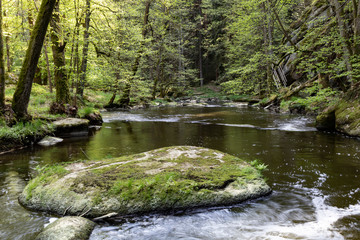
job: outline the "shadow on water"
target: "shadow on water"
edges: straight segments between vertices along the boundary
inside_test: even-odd
[[[208,147],[229,153],[250,161],[258,159],[268,165],[268,170],[264,173],[275,192],[269,197],[231,207],[194,210],[181,214],[167,215],[150,215],[142,217],[123,219],[116,223],[98,225],[90,239],[256,239],[360,239],[360,230],[358,222],[360,214],[360,187],[358,183],[360,164],[359,140],[338,135],[317,132],[313,126],[313,119],[299,116],[280,115],[249,108],[233,108],[217,107],[207,108],[185,107],[183,108],[164,108],[126,112],[110,112],[104,114],[105,123],[99,131],[87,138],[69,139],[54,147],[45,148],[37,146],[8,155],[0,156],[0,204],[7,207],[0,210],[1,215],[11,217],[0,220],[0,239],[30,239],[50,220],[43,215],[30,212],[18,205],[17,196],[22,190],[36,166],[89,158],[93,160],[143,152],[157,148],[176,145],[190,145]]]

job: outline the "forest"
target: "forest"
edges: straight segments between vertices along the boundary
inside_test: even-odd
[[[0,239],[218,239],[360,239],[360,188],[357,180],[360,176],[359,136],[360,126],[360,1],[351,0],[0,0],[0,200],[1,210]]]
[[[95,90],[108,94],[107,106],[126,107],[158,99],[169,98],[173,99],[189,94],[191,87],[202,87],[210,83],[220,86],[223,95],[230,95],[235,99],[240,96],[256,96],[266,103],[272,95],[285,96],[282,106],[300,105],[311,110],[323,109],[330,100],[356,88],[359,76],[358,67],[359,63],[360,7],[358,1],[290,0],[239,1],[231,0],[158,1],[74,0],[50,1],[28,0],[2,1],[0,54],[1,62],[0,106],[2,113],[13,110],[16,119],[25,119],[30,116],[28,108],[32,87],[45,87],[38,91],[55,92],[48,110],[53,113],[69,113],[69,106],[82,106],[87,90]],[[308,90],[299,97],[295,94],[304,89]]]

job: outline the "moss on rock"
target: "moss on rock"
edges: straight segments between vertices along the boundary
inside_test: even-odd
[[[123,215],[191,208],[195,207],[233,204],[267,195],[272,191],[262,177],[260,171],[238,158],[221,152],[204,148],[184,146],[178,146],[159,149],[143,153],[95,162],[77,163],[67,165],[63,169],[58,166],[56,171],[48,169],[32,180],[28,184],[19,198],[20,203],[33,210],[48,211],[59,214],[77,215],[84,214],[88,217],[96,217],[114,212]]]
[[[64,137],[70,137],[75,136],[84,135],[88,134],[89,120],[85,119],[73,118],[68,118],[52,122],[56,129],[55,135],[57,136]]]
[[[90,238],[91,233],[95,226],[95,223],[87,219],[80,217],[65,217],[61,218],[50,224],[37,236],[35,240],[86,240]]]
[[[360,103],[359,99],[350,101],[344,99],[338,104],[335,112],[336,122],[336,130],[351,136],[360,136]]]
[[[336,108],[332,106],[333,107],[329,107],[326,109],[316,117],[316,128],[321,131],[335,131],[335,121],[336,123],[335,112]]]

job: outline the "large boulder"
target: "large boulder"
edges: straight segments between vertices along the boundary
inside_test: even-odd
[[[360,137],[360,98],[356,97],[351,100],[348,98],[344,98],[335,105],[328,108],[318,115],[316,119],[316,126],[318,130],[325,131],[333,131],[335,130],[341,133],[351,136]]]
[[[347,100],[343,99],[337,106],[336,108],[335,115],[336,120],[335,122],[337,131],[344,133],[351,136],[360,136],[360,101],[357,99],[351,100]]]
[[[50,224],[37,236],[35,240],[88,240],[95,226],[95,223],[87,219],[80,217],[65,217],[61,218]]]
[[[19,198],[20,203],[30,209],[41,211],[47,211],[61,215],[82,215],[86,217],[96,217],[112,213],[117,213],[121,215],[138,214],[150,212],[160,212],[197,207],[234,204],[267,195],[272,191],[262,178],[259,170],[263,165],[257,168],[238,158],[218,151],[199,147],[178,146],[159,149],[139,154],[104,160],[71,164],[63,166],[59,165],[45,169],[37,177],[30,181]]]
[[[333,107],[329,107],[319,114],[316,118],[316,128],[321,131],[335,131],[336,121],[335,113],[336,109],[336,107],[335,107],[331,106]]]
[[[89,124],[89,120],[85,119],[73,118],[67,118],[62,120],[54,121],[53,123],[56,129],[55,135],[61,137],[70,137],[83,136],[88,135]]]

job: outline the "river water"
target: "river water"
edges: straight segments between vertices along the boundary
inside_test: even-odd
[[[313,126],[313,119],[301,116],[275,114],[247,107],[239,108],[212,106],[210,107],[174,107],[124,112],[109,112],[104,114],[105,123],[100,130],[92,132],[89,137],[69,139],[54,147],[44,147],[36,146],[0,156],[0,239],[32,239],[47,224],[57,218],[46,214],[27,211],[18,204],[17,197],[37,167],[58,162],[66,162],[89,158],[93,160],[142,152],[162,147],[178,145],[192,145],[216,149],[250,161],[257,159],[269,166],[267,171],[263,173],[274,191],[270,196],[241,204],[232,206],[191,210],[165,215],[159,214],[133,218],[116,219],[110,223],[103,223],[97,226],[91,236],[90,240],[111,239],[270,239],[360,239],[360,151],[360,140],[336,134],[318,132]]]

